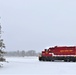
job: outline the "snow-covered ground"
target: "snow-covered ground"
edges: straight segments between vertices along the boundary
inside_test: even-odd
[[[0,75],[76,75],[76,62],[42,62],[38,61],[38,58],[36,57],[9,57],[5,58],[8,59],[6,60],[10,62],[8,63],[4,62],[3,65],[3,67],[0,67]]]

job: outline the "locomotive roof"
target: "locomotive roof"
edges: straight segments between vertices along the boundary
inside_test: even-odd
[[[49,46],[44,49],[55,48],[57,47],[58,48],[64,48],[68,47],[71,48],[75,48],[76,46],[72,45],[67,45],[69,46]]]

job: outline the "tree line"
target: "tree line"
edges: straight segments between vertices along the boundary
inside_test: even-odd
[[[4,56],[12,56],[17,57],[15,56],[19,57],[32,56],[37,56],[41,53],[37,53],[35,50],[31,50],[27,51],[23,50],[22,51],[16,50],[18,51],[10,51],[6,52]]]

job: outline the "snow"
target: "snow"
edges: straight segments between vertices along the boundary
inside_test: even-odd
[[[8,57],[6,58],[8,62],[9,60],[9,63],[5,62],[0,62],[4,64],[2,65],[4,66],[0,67],[0,75],[76,75],[76,62],[62,62],[58,61],[54,62],[40,62],[38,59],[38,57]]]

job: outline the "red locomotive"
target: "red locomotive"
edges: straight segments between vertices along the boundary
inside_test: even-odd
[[[70,62],[71,61],[75,62],[76,60],[76,46],[60,46],[62,47],[54,46],[56,47],[51,47],[47,49],[44,49],[40,55],[39,56],[39,60],[42,61],[51,61],[58,60],[62,60],[67,62],[68,60]]]

